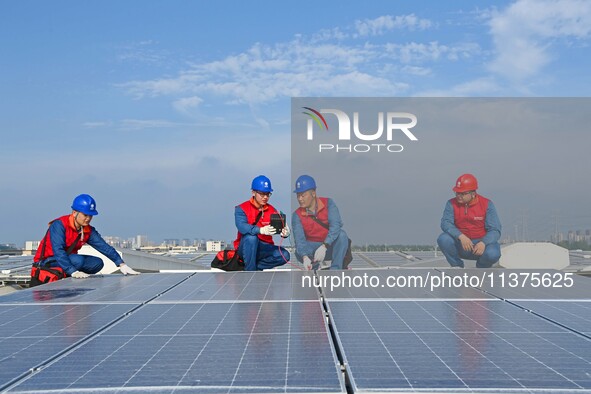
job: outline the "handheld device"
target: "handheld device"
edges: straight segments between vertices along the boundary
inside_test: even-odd
[[[272,213],[270,219],[270,225],[274,227],[276,230],[276,234],[278,234],[282,231],[285,226],[286,222],[286,215],[282,213]]]

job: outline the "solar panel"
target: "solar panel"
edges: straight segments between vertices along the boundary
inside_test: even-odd
[[[20,383],[14,390],[88,390],[98,388],[119,388],[123,390],[183,392],[344,392],[344,383],[326,326],[319,301],[293,303],[281,302],[165,304],[145,305],[122,321]]]
[[[483,270],[479,269],[453,270],[449,269],[445,271],[451,275],[477,275],[484,278],[481,286],[476,286],[495,296],[505,300],[531,299],[588,299],[591,292],[591,278],[589,278],[571,273],[548,269],[544,270],[536,269],[521,270],[498,269]]]
[[[323,295],[328,299],[406,299],[410,298],[423,299],[485,299],[494,297],[469,286],[455,286],[448,274],[447,281],[442,278],[447,274],[431,269],[382,269],[380,270],[323,271],[318,272],[318,285],[322,287]]]
[[[355,392],[429,391],[452,392],[486,391],[525,392],[549,390],[566,392],[591,390],[591,349],[589,279],[575,276],[571,289],[544,299],[531,297],[555,292],[549,290],[474,286],[433,286],[443,274],[452,279],[466,275],[479,278],[492,272],[510,274],[517,270],[367,269],[350,271],[319,271],[314,283],[311,272],[293,271],[170,274],[110,275],[83,280],[68,279],[0,297],[0,390],[44,392],[49,390],[77,392],[113,391],[158,392]],[[388,278],[399,278],[395,286],[387,285]]]
[[[352,387],[355,392],[415,390],[454,391],[504,390],[523,391],[549,389],[574,390],[591,389],[591,380],[587,372],[591,369],[591,341],[518,308],[501,301],[489,300],[475,301],[435,301],[329,301],[330,316],[335,328]]]
[[[218,272],[200,273],[194,275],[188,280],[182,283],[158,299],[158,302],[176,300],[180,302],[191,301],[257,301],[272,300],[276,301],[301,300],[317,300],[319,295],[315,287],[302,287],[302,276],[312,276],[313,272],[295,271],[267,271],[265,272],[244,272],[222,273]]]
[[[0,259],[0,279],[9,281],[21,281],[25,278],[29,276],[33,257],[31,256],[12,256],[4,259]]]
[[[77,342],[122,316],[137,306],[136,304],[100,305],[83,304],[45,305],[0,305],[0,346],[2,350],[0,358],[0,389],[6,383],[31,369],[40,365],[47,360],[70,346],[74,346]]]
[[[586,335],[591,339],[591,300],[588,299],[583,301],[517,301],[516,304],[545,318],[562,325],[579,333]]]
[[[569,258],[570,264],[569,268],[575,269],[579,269],[591,266],[591,251],[569,251]]]
[[[9,258],[0,260],[0,271],[26,270],[30,270],[32,262],[32,257],[20,257],[16,258],[13,257]]]
[[[91,302],[113,303],[118,302],[145,302],[186,279],[191,274],[169,274],[165,275],[155,274],[143,274],[136,276],[112,275],[104,275],[93,276],[87,279],[76,279],[70,278],[47,284],[22,291],[16,292],[0,297],[0,304],[15,303],[28,303],[47,302],[58,303]]]
[[[362,252],[361,255],[367,259],[373,267],[379,267],[400,266],[409,262],[410,260],[392,251],[390,252]]]
[[[372,261],[370,259],[369,261],[363,258],[361,253],[356,252],[352,252],[352,254],[353,260],[350,262],[349,267],[350,269],[367,268],[377,267],[378,265]]]

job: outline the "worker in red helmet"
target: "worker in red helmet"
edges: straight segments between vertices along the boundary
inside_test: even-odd
[[[438,246],[451,266],[457,268],[464,268],[463,259],[476,260],[476,268],[489,268],[498,261],[501,255],[499,241],[501,234],[501,224],[494,204],[488,199],[477,193],[478,185],[476,177],[471,174],[463,174],[458,178],[454,187],[455,197],[449,200],[445,207],[441,221],[441,228],[443,232],[437,239]]]
[[[35,256],[31,274],[30,287],[69,277],[80,279],[88,278],[92,274],[96,274],[102,269],[104,264],[101,258],[95,256],[83,255],[77,253],[84,244],[88,244],[112,260],[124,275],[135,275],[140,274],[124,263],[121,257],[115,249],[107,243],[90,223],[93,217],[98,215],[94,198],[87,194],[81,194],[73,199],[71,214],[60,217],[50,222],[49,227],[38,248]]]
[[[273,268],[284,264],[290,260],[290,254],[285,248],[275,245],[272,236],[278,232],[271,224],[271,213],[280,213],[268,202],[273,192],[270,179],[262,174],[253,179],[251,186],[251,198],[235,207],[235,224],[237,228],[237,237],[234,243],[234,248],[244,261],[246,271],[254,271]],[[290,237],[290,228],[286,224],[278,235],[284,238]]]

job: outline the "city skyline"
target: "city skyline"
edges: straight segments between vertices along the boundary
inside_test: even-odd
[[[250,180],[261,173],[271,177],[275,191],[270,202],[285,213],[294,208],[290,131],[290,99],[297,97],[589,97],[590,87],[591,2],[576,0],[549,1],[541,0],[493,1],[475,4],[468,0],[445,3],[433,1],[403,2],[377,1],[366,4],[308,1],[252,4],[230,1],[220,3],[143,1],[86,3],[62,0],[49,2],[29,1],[2,3],[0,17],[0,87],[0,138],[0,166],[3,170],[0,242],[15,243],[42,238],[48,221],[68,213],[73,196],[86,192],[96,197],[99,214],[91,223],[103,234],[134,234],[140,231],[155,239],[181,238],[186,234],[201,234],[230,241],[235,235],[233,207],[250,197]],[[588,228],[591,218],[583,203],[591,193],[587,179],[589,134],[561,128],[552,147],[538,144],[534,134],[527,134],[530,150],[510,153],[521,161],[512,171],[527,174],[532,156],[547,161],[548,180],[516,198],[510,196],[515,184],[503,184],[505,173],[485,172],[486,190],[497,205],[507,235],[512,234],[516,225],[531,238],[549,237],[558,228]],[[397,235],[393,241],[433,244],[444,200],[429,203],[425,212],[417,213],[428,226],[408,239]],[[458,155],[450,168],[434,168],[442,182],[431,193],[448,198],[451,185],[465,164]],[[483,141],[476,136],[469,141],[472,147]],[[531,199],[545,201],[534,210]],[[345,226],[355,226],[343,212]]]

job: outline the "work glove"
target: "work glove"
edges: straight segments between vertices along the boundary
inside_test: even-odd
[[[276,229],[272,226],[271,225],[267,225],[265,226],[260,228],[260,234],[265,235],[272,235],[276,233]]]
[[[327,249],[325,245],[323,244],[316,249],[316,250],[314,254],[314,262],[322,262],[325,258]]]
[[[308,256],[304,256],[303,259],[304,270],[306,270],[308,271],[313,269],[311,260]]]
[[[90,275],[86,273],[80,271],[76,271],[71,274],[72,279],[73,278],[80,279],[84,279],[89,277]]]
[[[285,226],[281,232],[281,237],[285,238],[289,237],[290,233],[290,230],[288,226],[286,224]]]
[[[140,273],[132,269],[132,268],[125,264],[121,264],[119,267],[120,271],[123,275],[136,275],[140,274]]]

